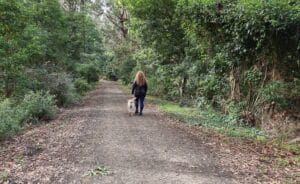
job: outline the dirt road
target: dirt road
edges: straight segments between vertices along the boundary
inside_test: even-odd
[[[112,82],[102,81],[100,85],[84,99],[82,105],[66,110],[53,122],[33,128],[18,136],[12,140],[2,143],[1,150],[0,172],[5,175],[7,181],[19,183],[75,183],[132,184],[199,184],[236,183],[226,169],[221,167],[218,158],[201,141],[184,130],[175,128],[164,122],[154,109],[146,106],[144,115],[129,117],[127,113],[126,102],[128,95]]]

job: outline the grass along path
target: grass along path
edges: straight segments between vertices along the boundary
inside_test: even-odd
[[[230,117],[212,110],[208,110],[204,111],[193,107],[181,106],[177,103],[164,100],[151,96],[146,99],[151,103],[156,104],[158,109],[164,114],[168,116],[172,119],[177,119],[179,124],[183,123],[198,130],[198,132],[192,131],[196,134],[202,136],[206,136],[215,140],[216,145],[219,147],[218,152],[222,154],[226,150],[225,152],[233,153],[239,155],[237,160],[232,160],[231,164],[226,158],[224,162],[236,168],[240,167],[240,163],[244,163],[243,168],[246,170],[257,169],[257,174],[263,177],[274,177],[278,179],[271,182],[279,183],[300,183],[300,145],[296,143],[289,143],[283,140],[277,139],[272,139],[268,138],[267,134],[257,128],[237,125],[230,122]],[[183,127],[187,125],[179,125]]]
[[[239,176],[248,173],[250,177],[256,177],[258,183],[259,183],[265,180],[272,183],[300,183],[300,145],[296,143],[288,143],[287,141],[280,139],[269,139],[266,133],[254,127],[240,126],[233,123],[232,117],[219,113],[213,110],[203,110],[196,108],[186,106],[182,106],[175,102],[173,102],[156,97],[148,95],[146,101],[147,102],[155,105],[158,110],[162,113],[162,116],[166,116],[170,118],[169,122],[176,122],[176,127],[180,127],[205,140],[208,142],[211,141],[214,143],[208,143],[218,153],[223,163],[231,168],[236,168],[236,170],[232,172]],[[130,92],[128,87],[119,82],[119,85],[128,92]]]

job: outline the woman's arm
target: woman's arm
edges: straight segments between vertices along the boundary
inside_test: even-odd
[[[147,93],[147,89],[148,89],[147,83],[145,83],[145,95]]]
[[[134,82],[132,86],[132,90],[131,94],[134,94],[134,91],[136,87],[136,82]]]

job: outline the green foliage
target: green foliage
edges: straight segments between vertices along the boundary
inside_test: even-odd
[[[262,95],[264,97],[265,101],[269,102],[273,102],[277,104],[280,104],[280,106],[284,106],[283,107],[288,105],[286,99],[285,100],[284,95],[281,91],[287,89],[283,86],[286,85],[282,82],[284,81],[271,81],[271,82],[267,84],[263,90]]]
[[[226,86],[226,82],[224,80],[216,78],[218,76],[216,76],[212,74],[210,75],[206,75],[199,83],[199,95],[206,97],[209,100],[214,100],[215,95],[217,94],[221,95],[225,93],[226,93],[226,88],[227,90],[228,86]]]
[[[100,71],[96,66],[95,68],[95,64],[91,63],[87,63],[89,64],[78,64],[76,68],[76,71],[78,75],[78,77],[84,78],[88,83],[97,82],[99,78],[99,75]]]
[[[88,177],[101,176],[105,176],[109,174],[109,172],[107,168],[101,164],[97,164],[98,166],[93,169],[91,169],[82,176],[84,177]]]
[[[21,129],[21,122],[26,116],[26,114],[24,112],[16,110],[17,108],[12,106],[14,105],[12,103],[9,99],[6,99],[0,103],[0,136],[6,136],[16,132]]]
[[[238,120],[238,117],[232,114],[228,115],[225,115],[219,112],[212,110],[213,109],[207,110],[202,110],[197,108],[183,107],[175,103],[171,103],[167,101],[159,101],[159,108],[166,113],[176,117],[187,123],[195,125],[201,125],[212,129],[226,134],[230,136],[237,137],[252,138],[260,140],[266,139],[266,134],[262,131],[258,129],[245,126],[240,126],[237,124]]]
[[[26,122],[30,122],[34,119],[49,119],[53,117],[55,113],[55,109],[54,102],[60,106],[65,106],[75,102],[79,99],[79,95],[91,87],[86,82],[90,83],[98,81],[98,77],[104,66],[106,58],[104,51],[102,37],[97,27],[82,4],[77,5],[83,6],[77,11],[66,11],[58,0],[44,0],[40,1],[34,0],[19,1],[15,0],[8,1],[4,0],[0,0],[0,95],[1,105],[0,136],[9,135],[22,127]],[[74,78],[82,78],[85,80],[74,80]],[[77,88],[73,87],[75,82]]]
[[[299,33],[300,17],[300,2],[292,0],[283,1],[277,0],[239,0],[235,1],[225,0],[218,1],[210,0],[161,0],[157,1],[125,0],[123,2],[129,13],[130,19],[128,25],[131,31],[129,33],[130,39],[123,40],[120,47],[112,48],[111,55],[114,61],[110,68],[118,78],[129,82],[128,75],[131,67],[131,79],[138,69],[145,71],[150,86],[149,93],[179,102],[188,104],[192,101],[195,106],[208,110],[212,108],[223,113],[222,121],[236,124],[245,111],[259,116],[260,108],[269,103],[273,103],[285,109],[297,106],[299,100],[300,54],[300,37]],[[203,115],[203,121],[216,118],[208,115]],[[131,39],[140,44],[136,47],[132,47]]]
[[[39,92],[30,92],[26,95],[24,96],[24,100],[22,101],[18,107],[21,110],[25,111],[27,115],[28,120],[30,116],[33,119],[41,119],[48,120],[53,119],[57,111],[57,108],[55,104],[55,98],[54,96],[49,94],[49,92],[41,91],[37,91]]]
[[[275,81],[271,81],[268,83],[266,85],[262,91],[262,94],[263,102],[269,102],[274,103],[278,105],[282,108],[286,108],[292,105],[290,104],[293,103],[293,100],[299,98],[300,94],[299,92],[300,86],[299,80],[295,78],[295,80],[291,82],[287,82],[280,80]]]
[[[219,65],[225,67],[225,71],[218,68],[209,68],[205,73],[214,71],[214,75],[221,76],[228,75],[229,70],[228,66],[240,66],[243,68],[242,75],[244,77],[240,83],[242,95],[250,101],[255,101],[258,91],[264,84],[264,73],[272,68],[280,68],[280,72],[287,78],[294,77],[299,77],[299,72],[294,71],[299,69],[299,37],[296,30],[300,20],[299,13],[299,3],[285,1],[285,2],[273,0],[274,1],[221,1],[218,5],[213,1],[180,1],[178,7],[183,16],[183,22],[182,22],[189,39],[193,39],[199,40],[197,47],[204,48],[204,50],[210,58],[214,58],[220,52],[227,57],[222,58],[224,62]],[[201,39],[196,36],[201,35]]]
[[[78,79],[75,79],[74,83],[76,90],[80,93],[78,94],[83,94],[89,90],[91,89],[91,85],[84,79],[80,78],[76,78]]]
[[[0,103],[0,137],[12,135],[14,133],[22,129],[26,124],[34,121],[40,119],[48,120],[53,118],[57,111],[57,108],[55,104],[54,97],[47,92],[40,91],[35,93],[31,92],[24,96],[24,100],[19,104],[13,104],[10,99],[6,99]]]
[[[120,69],[118,71],[118,76],[120,76],[119,78],[124,81],[124,82],[128,84],[133,82],[134,76],[132,75],[132,71],[134,71],[133,67],[134,68],[136,64],[136,61],[130,58],[127,58],[129,59],[123,61],[120,65],[119,67]]]
[[[63,106],[67,106],[72,104],[78,101],[79,97],[74,86],[73,79],[66,73],[53,73],[48,76],[48,78],[49,82],[47,87],[45,88],[50,91],[50,93],[54,95],[58,105]]]
[[[164,86],[159,83],[156,77],[152,76],[148,77],[147,81],[149,88],[149,94],[157,96],[162,96],[162,94],[161,94],[163,90]]]
[[[152,48],[156,51],[164,56],[160,59],[163,64],[174,63],[178,63],[184,56],[183,50],[186,43],[183,39],[184,35],[183,30],[180,25],[180,21],[177,17],[176,8],[176,1],[172,0],[159,0],[155,1],[147,0],[142,1],[138,0],[139,1],[128,0],[128,8],[130,13],[132,14],[136,21],[132,23],[133,28],[138,29],[139,32],[144,44]]]
[[[52,73],[59,69],[63,72],[77,75],[76,67],[80,66],[79,74],[90,82],[97,81],[101,63],[105,58],[102,43],[102,38],[95,25],[85,12],[67,12],[62,9],[60,3],[56,0],[51,0],[37,1],[33,0],[25,1],[4,1],[0,1],[1,19],[0,42],[4,44],[0,49],[0,67],[1,75],[0,92],[4,94],[7,98],[19,93],[18,90],[23,90],[24,85],[23,82],[25,72],[33,68],[45,69],[48,73]],[[37,81],[42,83],[44,81]]]
[[[300,163],[300,145],[297,143],[290,143],[286,142],[286,138],[280,137],[281,138],[277,138],[272,141],[272,145],[273,144],[279,147],[289,151],[293,153],[298,156],[298,160],[297,161],[299,165]]]

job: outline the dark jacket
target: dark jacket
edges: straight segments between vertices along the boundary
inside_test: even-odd
[[[135,81],[132,86],[132,95],[133,93],[135,97],[144,96],[146,96],[147,90],[147,83],[143,84],[145,85],[139,86]]]

